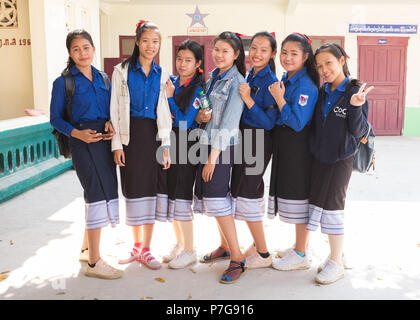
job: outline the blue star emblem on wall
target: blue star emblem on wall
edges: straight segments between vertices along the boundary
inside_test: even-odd
[[[200,13],[198,6],[196,6],[195,12],[191,14],[185,14],[188,16],[192,18],[192,23],[191,21],[190,27],[198,23],[199,24],[205,27],[206,27],[203,19],[210,14],[204,14]]]

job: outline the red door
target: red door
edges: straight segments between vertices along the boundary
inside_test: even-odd
[[[376,135],[401,135],[403,126],[405,99],[406,57],[408,41],[408,37],[376,37],[358,36],[358,55],[359,59],[358,72],[358,78],[369,86],[373,85],[376,88],[370,92],[368,97],[369,103],[369,120],[372,124]]]

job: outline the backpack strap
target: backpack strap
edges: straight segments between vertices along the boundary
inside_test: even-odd
[[[99,72],[102,77],[104,82],[107,89],[109,90],[110,85],[110,81],[108,76],[105,72],[101,71],[99,71]]]
[[[74,78],[70,71],[64,71],[62,74],[63,77],[65,82],[66,95],[67,109],[66,107],[67,115],[67,119],[68,119],[71,124],[72,122],[72,117],[71,119],[72,111],[72,98],[74,94],[75,87],[75,83]]]

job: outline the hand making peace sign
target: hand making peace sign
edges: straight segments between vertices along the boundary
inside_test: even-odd
[[[362,85],[357,93],[353,94],[350,100],[350,104],[354,106],[360,106],[364,104],[366,100],[366,96],[373,88],[374,90],[374,86],[371,86],[365,90],[364,88],[366,87],[366,83],[362,83],[364,84]]]

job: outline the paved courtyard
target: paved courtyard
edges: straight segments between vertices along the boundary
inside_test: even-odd
[[[124,201],[120,201],[120,224],[115,228],[108,227],[103,230],[101,248],[103,257],[113,265],[125,270],[123,278],[111,281],[89,278],[83,275],[87,264],[78,262],[84,227],[84,205],[82,189],[73,170],[0,205],[0,299],[74,299],[78,300],[107,299],[164,299],[185,300],[208,299],[212,300],[241,299],[247,300],[268,299],[420,299],[420,137],[377,137],[376,142],[377,155],[376,170],[373,174],[353,174],[350,183],[346,205],[346,229],[345,252],[352,269],[346,270],[344,279],[328,286],[317,285],[314,281],[317,266],[325,259],[329,252],[327,237],[318,231],[311,234],[310,241],[313,253],[313,265],[311,269],[302,271],[282,272],[270,268],[251,270],[236,284],[225,285],[218,282],[220,276],[227,266],[228,260],[208,265],[198,264],[184,270],[170,270],[165,263],[161,270],[153,271],[140,266],[137,262],[119,267],[116,261],[131,249],[132,237],[130,228],[125,225]],[[201,255],[213,249],[219,242],[215,219],[196,215],[194,223],[196,251]],[[294,243],[294,227],[276,219],[272,220],[266,219],[264,223],[269,251],[288,247]],[[161,258],[173,244],[175,240],[171,224],[157,222],[151,248],[157,258]],[[240,244],[245,250],[252,241],[245,222],[237,222]],[[159,281],[155,278],[163,278],[165,282]],[[266,182],[270,179],[267,171]]]

